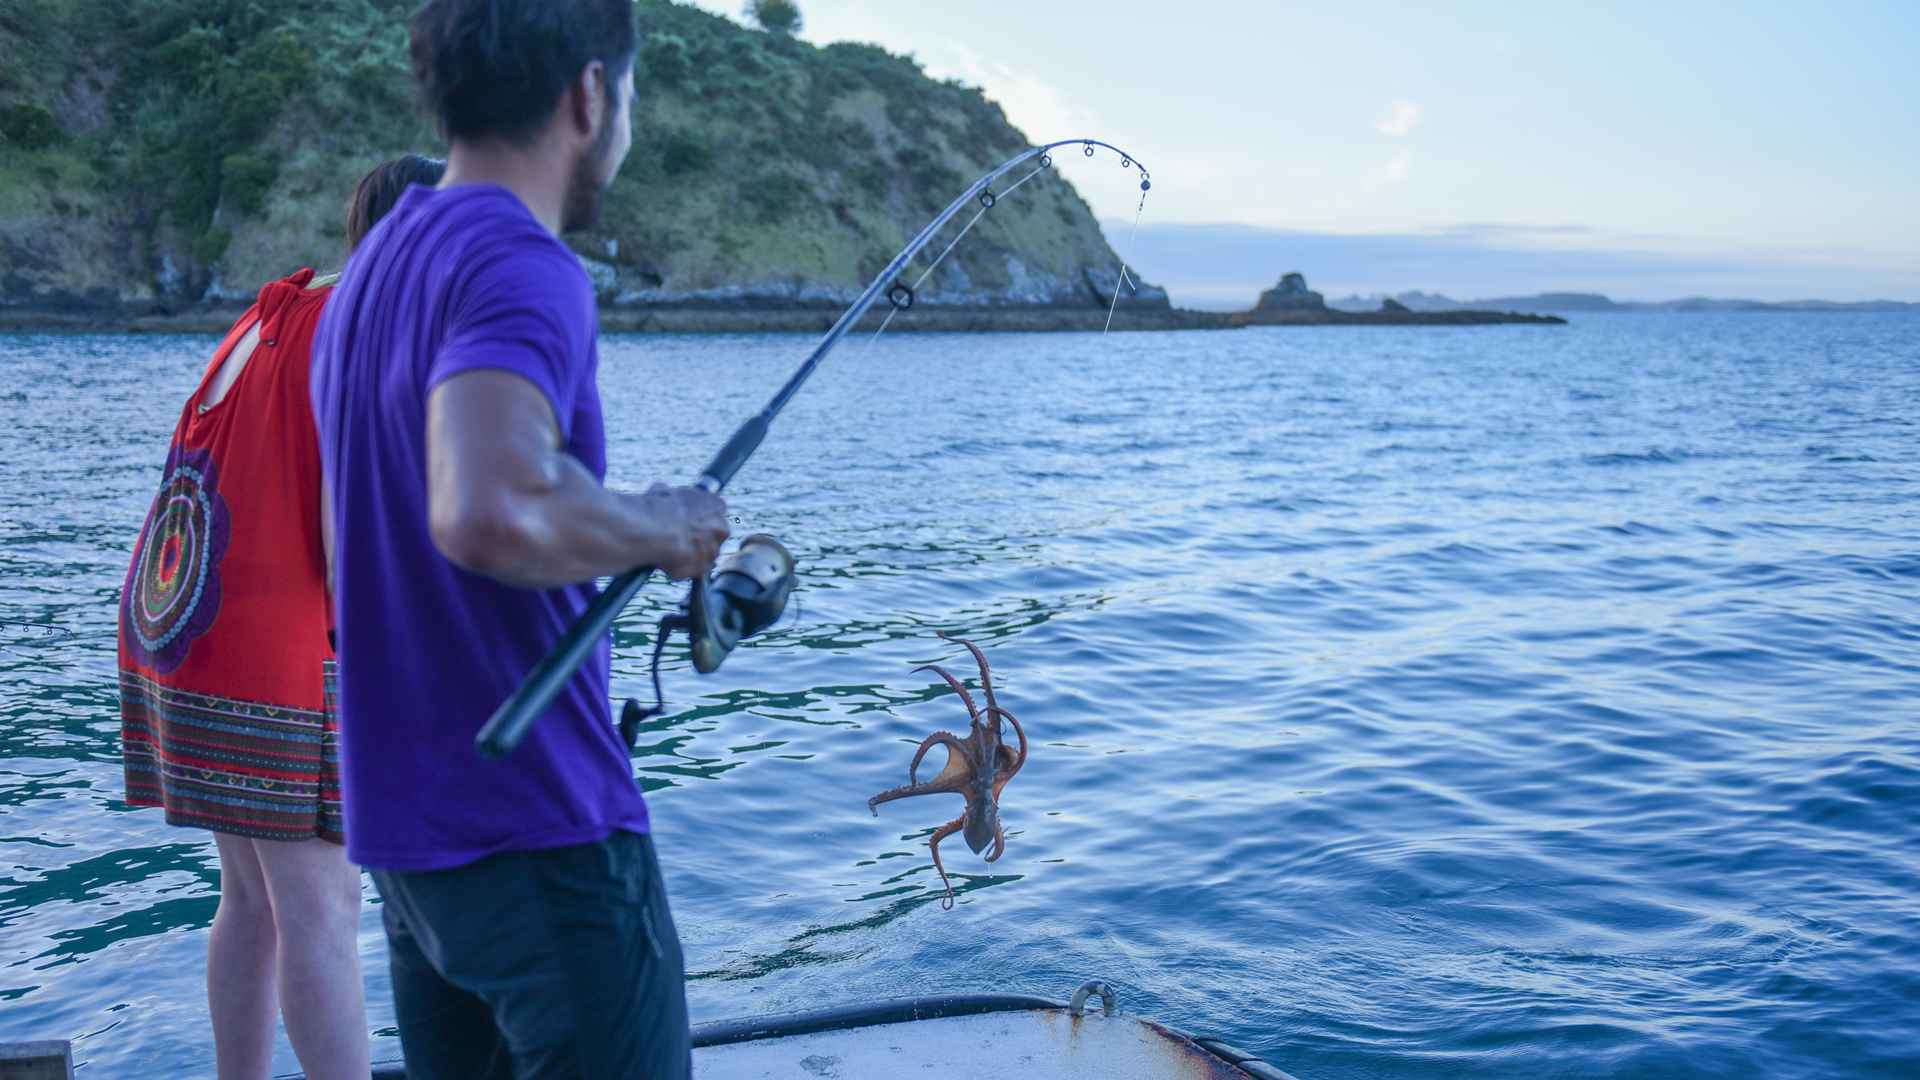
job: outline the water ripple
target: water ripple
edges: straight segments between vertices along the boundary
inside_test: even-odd
[[[642,730],[635,769],[650,794],[700,1020],[945,989],[1060,993],[1092,974],[1116,984],[1128,1009],[1245,1046],[1307,1080],[1371,1077],[1859,1077],[1920,1075],[1920,739],[1912,703],[1920,698],[1920,440],[1915,439],[1920,320],[1891,316],[1596,317],[1544,336],[1521,328],[896,338],[834,354],[730,491],[736,531],[775,531],[799,556],[802,583],[789,619],[703,679],[669,656],[666,711]],[[120,803],[112,605],[174,411],[212,345],[206,338],[11,336],[0,394],[0,1014],[0,1038],[74,1037],[89,1071],[196,1075],[208,1067],[200,970],[218,880],[207,839]],[[758,407],[805,351],[805,337],[609,338],[602,367],[613,477],[628,486],[693,473],[732,423]],[[919,738],[966,719],[947,687],[915,665],[973,666],[937,629],[980,641],[1034,748],[1003,800],[1010,846],[994,865],[949,846],[959,906],[944,913],[925,840],[959,800],[906,800],[869,816],[864,799],[900,781]],[[647,696],[651,627],[677,597],[646,592],[616,630],[615,696]],[[376,907],[361,925],[377,1056],[396,1054]]]

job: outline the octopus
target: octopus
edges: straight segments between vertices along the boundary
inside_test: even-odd
[[[884,791],[868,800],[869,810],[877,817],[879,804],[913,796],[946,793],[960,794],[966,801],[962,815],[936,829],[929,841],[933,862],[944,886],[942,909],[952,909],[955,894],[939,854],[940,841],[958,831],[977,855],[991,843],[993,849],[983,857],[989,864],[1003,855],[1006,843],[996,801],[1006,784],[1024,765],[1029,744],[1019,721],[997,703],[987,660],[975,644],[939,631],[939,636],[965,646],[977,661],[986,707],[980,710],[963,682],[937,664],[920,665],[912,671],[932,671],[952,687],[968,710],[971,725],[965,739],[945,730],[934,732],[921,742],[909,766],[909,784]],[[947,749],[947,761],[939,774],[924,782],[918,781],[918,769],[926,755],[937,745]],[[1002,719],[1010,724],[1020,744],[1017,752],[1003,741]]]

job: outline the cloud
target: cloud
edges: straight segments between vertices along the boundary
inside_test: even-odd
[[[1397,184],[1405,181],[1410,173],[1412,161],[1412,154],[1408,151],[1401,151],[1393,156],[1383,169],[1381,176],[1382,182],[1387,185]]]
[[[884,6],[876,2],[814,5],[818,10],[809,9],[801,37],[817,46],[839,41],[872,43],[919,62],[928,75],[938,79],[955,79],[981,89],[1030,140],[1042,141],[1094,136],[1100,129],[1099,114],[1053,83],[1031,71],[1002,63],[954,38],[929,32],[910,5]],[[738,0],[691,0],[697,6],[740,23],[743,13]]]
[[[1284,271],[1304,271],[1312,287],[1331,297],[1422,289],[1464,300],[1552,291],[1603,292],[1617,299],[1652,300],[1701,295],[1771,300],[1888,298],[1920,302],[1920,274],[1909,264],[1889,265],[1873,253],[1844,250],[1755,250],[1679,251],[1649,246],[1609,247],[1631,239],[1593,228],[1580,235],[1579,246],[1529,243],[1524,232],[1487,231],[1477,222],[1413,233],[1343,234],[1228,224],[1204,225],[1147,223],[1142,225],[1127,260],[1150,282],[1171,289],[1177,304],[1244,309]],[[1109,236],[1131,223],[1108,220]]]
[[[1001,105],[1009,120],[1033,142],[1042,142],[1088,136],[1098,128],[1099,116],[1053,84],[1037,75],[988,58],[956,41],[946,41],[940,51],[948,63],[929,62],[928,70],[936,75],[950,76],[981,88],[990,99]]]
[[[1392,103],[1388,112],[1376,125],[1376,129],[1382,133],[1392,137],[1403,137],[1410,133],[1420,122],[1423,112],[1422,106],[1414,102],[1401,100]]]
[[[1542,224],[1495,222],[1467,222],[1434,228],[1429,230],[1436,233],[1463,236],[1472,235],[1490,238],[1504,237],[1521,238],[1542,235],[1570,235],[1589,234],[1595,231],[1589,226],[1569,224]]]

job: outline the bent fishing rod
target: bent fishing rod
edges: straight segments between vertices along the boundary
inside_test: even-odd
[[[693,485],[718,495],[765,438],[771,424],[816,369],[821,361],[884,294],[892,309],[875,332],[876,339],[899,313],[912,307],[916,291],[996,202],[1052,166],[1052,152],[1063,147],[1078,147],[1090,159],[1099,147],[1117,155],[1123,168],[1139,170],[1142,209],[1151,184],[1150,173],[1134,156],[1098,139],[1072,139],[1032,147],[983,175],[933,219],[896,255],[822,337],[807,358],[761,412],[742,424],[704,469]],[[649,565],[620,574],[601,592],[513,693],[502,702],[475,737],[476,750],[484,757],[498,759],[513,751],[610,629],[621,612],[658,569]],[[899,279],[908,264],[963,210],[977,202],[980,209],[910,286]],[[1121,257],[1106,323],[1109,330],[1122,287],[1134,285]],[[992,189],[995,182],[1032,161],[1036,166],[1000,193]],[[702,596],[702,582],[695,581],[690,601]],[[696,654],[696,663],[703,671],[711,669]]]

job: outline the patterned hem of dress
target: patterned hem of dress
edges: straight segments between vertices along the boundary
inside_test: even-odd
[[[120,672],[126,800],[131,805],[164,807],[169,824],[204,828],[253,838],[294,841],[314,838],[343,843],[337,735],[329,671],[326,708],[301,709],[176,690],[135,672]]]
[[[124,800],[128,805],[164,809],[163,819],[170,826],[201,829],[254,839],[293,842],[317,839],[336,845],[345,846],[345,833],[336,827],[328,830],[325,826],[290,831],[283,829],[243,825],[224,818],[204,818],[166,806],[162,799],[129,798]]]

